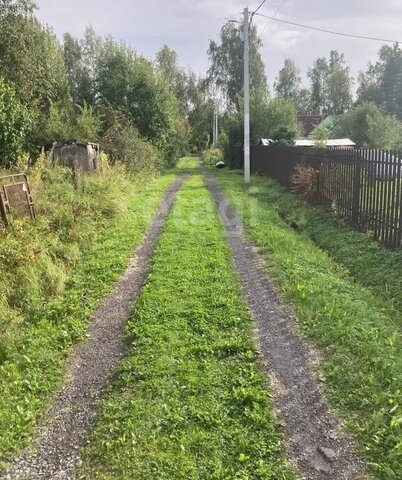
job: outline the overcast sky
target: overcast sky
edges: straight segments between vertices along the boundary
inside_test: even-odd
[[[123,39],[130,44],[140,53],[152,58],[162,45],[166,44],[177,51],[181,64],[203,74],[208,66],[207,51],[210,39],[218,39],[221,26],[229,19],[241,19],[246,2],[238,0],[38,0],[39,8],[38,17],[53,27],[59,36],[66,31],[81,37],[86,25],[91,24],[100,35],[110,34],[117,39]],[[304,23],[321,28],[362,35],[393,39],[402,41],[402,0],[268,0],[259,12],[298,23]],[[344,53],[354,75],[366,66],[368,61],[375,58],[381,43],[334,36],[290,26],[258,17],[254,17],[264,44],[262,53],[267,72],[268,82],[272,84],[286,57],[293,58],[303,73],[317,56],[328,56],[330,49],[338,49]],[[248,3],[250,10],[255,9],[261,0]]]

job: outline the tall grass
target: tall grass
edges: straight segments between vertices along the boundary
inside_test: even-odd
[[[72,345],[85,338],[88,322],[102,298],[109,293],[126,265],[133,249],[141,240],[167,187],[175,177],[174,171],[159,177],[138,174],[132,177],[119,165],[105,168],[95,176],[83,175],[78,179],[78,189],[74,188],[69,170],[50,169],[43,159],[30,173],[38,214],[36,221],[17,220],[0,232],[0,267],[2,274],[0,279],[1,299],[0,330],[2,334],[0,369],[0,472],[4,462],[11,458],[31,440],[38,418],[48,408],[55,391],[64,381],[66,359]]]
[[[47,165],[46,158],[42,158],[29,173],[38,214],[34,222],[29,219],[11,219],[10,226],[0,228],[0,312],[0,361],[5,358],[7,345],[12,338],[16,334],[21,323],[29,320],[32,311],[39,305],[62,293],[65,289],[66,279],[69,273],[78,263],[83,250],[89,249],[101,233],[105,221],[116,216],[127,208],[127,194],[132,184],[124,168],[117,166],[105,168],[96,175],[82,175],[75,189],[70,170],[63,168],[51,168]]]

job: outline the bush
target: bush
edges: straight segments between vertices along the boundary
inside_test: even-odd
[[[219,161],[223,159],[223,154],[221,150],[217,148],[211,148],[203,151],[202,158],[204,164],[207,165],[214,165]]]
[[[7,166],[14,164],[18,156],[21,155],[25,147],[26,137],[30,124],[27,110],[17,99],[14,89],[7,85],[4,80],[0,77],[0,165]]]
[[[402,122],[395,116],[386,114],[382,109],[372,102],[363,102],[354,109],[339,117],[336,122],[335,128],[338,135],[351,138],[360,147],[368,148],[395,149],[401,148],[402,144]]]
[[[113,163],[120,162],[124,164],[130,171],[135,172],[145,171],[152,172],[158,172],[162,170],[164,166],[164,162],[162,156],[157,148],[149,142],[139,137],[138,131],[124,116],[124,114],[118,111],[110,111],[109,126],[102,140],[102,144],[110,156]]]
[[[7,345],[16,332],[17,327],[38,306],[62,293],[69,273],[76,265],[84,251],[88,249],[102,232],[102,226],[107,219],[124,213],[127,203],[125,198],[130,187],[130,182],[125,168],[120,164],[101,170],[97,175],[81,174],[78,190],[74,187],[70,170],[59,167],[50,169],[48,159],[42,154],[29,174],[38,215],[35,221],[11,219],[9,228],[0,227],[0,309],[0,362],[4,358]]]
[[[300,197],[307,201],[312,200],[318,191],[319,171],[311,167],[307,167],[302,165],[297,165],[294,169],[291,178],[291,191],[296,194]]]

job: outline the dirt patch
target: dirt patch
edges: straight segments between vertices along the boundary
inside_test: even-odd
[[[128,346],[124,339],[123,330],[128,319],[134,302],[138,296],[146,278],[151,257],[171,207],[184,180],[184,176],[174,182],[168,189],[148,230],[141,245],[137,248],[127,270],[116,286],[114,293],[107,297],[95,314],[88,330],[89,339],[78,346],[72,356],[68,370],[69,381],[56,395],[53,406],[41,423],[38,429],[38,442],[13,463],[2,479],[70,479],[77,461],[80,447],[84,444],[88,432],[96,416],[96,407],[103,394],[112,370],[119,364],[126,353]]]
[[[354,480],[368,478],[363,472],[364,464],[357,454],[353,440],[343,432],[339,419],[332,413],[313,373],[312,360],[317,361],[318,355],[300,338],[296,315],[276,291],[274,284],[268,277],[261,258],[252,243],[246,238],[241,220],[237,216],[213,177],[206,173],[206,185],[214,199],[222,222],[226,230],[228,239],[232,252],[235,266],[240,276],[244,296],[253,319],[257,326],[258,346],[261,351],[263,365],[271,379],[275,403],[278,413],[285,420],[285,435],[289,457],[304,478],[316,480]]]

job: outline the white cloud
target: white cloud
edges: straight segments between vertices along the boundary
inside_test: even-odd
[[[207,52],[209,40],[218,38],[221,26],[230,18],[240,19],[246,0],[151,0],[147,2],[136,0],[63,0],[38,0],[40,8],[39,18],[53,26],[60,36],[66,30],[78,36],[82,34],[86,25],[92,24],[101,35],[111,34],[116,38],[125,40],[141,53],[151,57],[165,43],[177,51],[182,64],[191,67],[199,73],[205,72],[208,65]],[[266,4],[259,12],[269,15],[277,14],[279,18],[334,30],[386,38],[402,36],[400,27],[402,18],[402,0],[352,0],[325,1],[321,0],[275,0]],[[253,18],[260,30],[268,25],[262,36],[263,44],[263,58],[266,63],[269,82],[273,82],[286,57],[293,58],[304,73],[318,56],[327,56],[332,48],[344,52],[354,74],[366,66],[367,62],[376,56],[380,43],[337,37],[267,20],[257,16]],[[250,10],[259,4],[258,0],[249,3]]]

